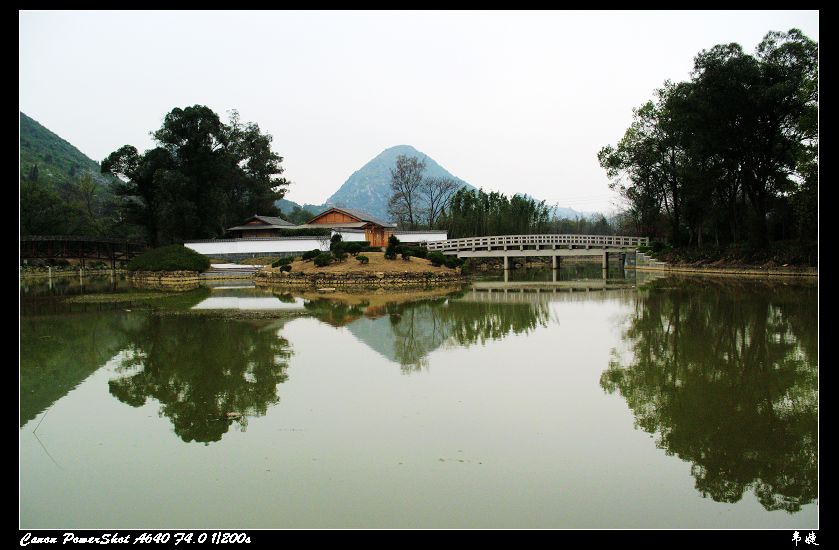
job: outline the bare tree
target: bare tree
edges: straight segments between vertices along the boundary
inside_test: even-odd
[[[401,193],[394,193],[390,198],[388,202],[387,208],[390,219],[400,227],[405,227],[408,223],[408,212],[405,200]]]
[[[432,228],[437,219],[447,208],[452,196],[460,186],[457,180],[450,178],[425,178],[422,182],[420,188],[420,195],[424,200],[426,207],[424,211],[429,228]]]
[[[418,215],[418,208],[417,201],[425,167],[425,162],[415,157],[408,157],[404,155],[398,155],[395,168],[391,169],[391,189],[393,193],[389,201],[389,213],[403,213],[404,219],[406,219],[411,229],[415,228]]]

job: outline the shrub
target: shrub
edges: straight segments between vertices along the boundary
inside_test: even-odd
[[[191,249],[179,244],[147,250],[131,260],[128,265],[128,271],[205,271],[210,265],[209,258]]]
[[[288,265],[289,267],[292,262],[293,262],[294,258],[293,256],[288,256],[281,258],[276,261],[272,263],[272,267],[277,268],[275,267],[280,267]]]
[[[318,256],[322,253],[322,251],[318,249],[313,249],[312,251],[306,252],[301,256],[304,261],[309,260],[310,260]]]
[[[290,272],[292,268],[292,266],[288,264],[285,264],[280,266],[280,271],[283,272]]]
[[[447,268],[454,269],[460,266],[464,262],[458,258],[454,256],[450,256],[446,258],[444,264]]]
[[[333,257],[331,253],[322,252],[313,259],[315,266],[319,267],[323,267],[330,264],[332,261]]]
[[[339,249],[332,253],[336,261],[341,262],[345,261],[347,257],[347,253],[343,250]]]
[[[443,253],[436,251],[429,253],[427,257],[431,262],[433,266],[438,267],[444,264],[447,260],[446,256]]]
[[[367,256],[363,255],[357,255],[356,258],[362,265],[367,264],[369,263],[369,259]]]
[[[360,252],[381,252],[382,248],[381,247],[371,246],[365,246],[360,249]]]
[[[345,242],[344,245],[344,251],[349,254],[354,255],[358,254],[365,245],[361,242]]]
[[[652,241],[650,244],[650,250],[654,253],[659,253],[663,251],[667,248],[666,244],[660,241]]]
[[[428,253],[428,249],[424,247],[420,246],[419,247],[415,247],[411,249],[411,255],[420,258],[427,258]]]
[[[388,240],[388,244],[384,255],[385,259],[391,260],[395,260],[397,254],[399,253],[401,248],[399,239],[395,235],[391,235]]]
[[[401,258],[405,261],[409,261],[411,257],[411,255],[409,252],[405,251],[403,251],[401,255]]]
[[[330,240],[330,251],[334,253],[338,251],[342,251],[344,249],[345,243],[343,243],[343,239],[341,233],[335,233]]]
[[[475,270],[475,262],[472,258],[467,258],[461,266],[461,271],[464,275],[473,273]]]

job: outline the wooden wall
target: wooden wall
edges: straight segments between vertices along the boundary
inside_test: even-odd
[[[334,212],[329,212],[322,216],[316,218],[311,221],[312,224],[325,224],[338,223],[357,222],[361,221],[345,213],[333,211]]]

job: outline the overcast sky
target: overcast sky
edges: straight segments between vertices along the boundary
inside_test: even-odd
[[[520,192],[579,210],[613,210],[618,201],[595,157],[600,147],[618,142],[631,120],[631,109],[648,100],[665,79],[687,80],[695,53],[719,43],[738,42],[750,54],[767,31],[797,28],[818,42],[818,11],[679,12],[26,12],[19,13],[20,109],[98,162],[121,145],[132,144],[142,151],[154,146],[148,132],[160,127],[164,115],[173,108],[203,103],[226,119],[226,111],[237,108],[243,121],[253,121],[274,138],[273,149],[284,158],[285,175],[293,182],[286,197],[297,202],[323,203],[352,173],[384,149],[407,143],[432,157],[453,174],[478,187],[510,194]]]

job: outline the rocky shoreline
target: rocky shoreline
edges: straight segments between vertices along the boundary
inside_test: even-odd
[[[761,276],[771,276],[808,277],[818,277],[818,269],[807,267],[773,268],[762,268],[757,266],[751,267],[718,267],[696,266],[677,264],[675,265],[645,266],[626,266],[626,270],[635,269],[636,271],[651,272],[711,274],[718,275]]]

